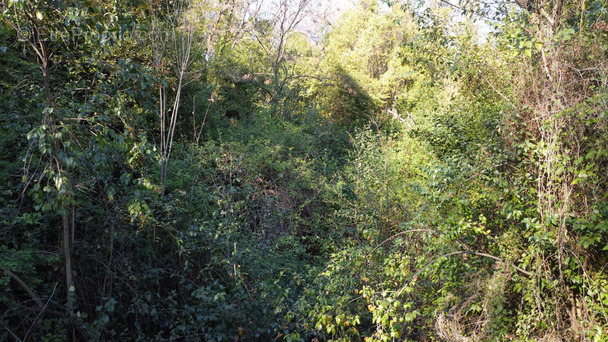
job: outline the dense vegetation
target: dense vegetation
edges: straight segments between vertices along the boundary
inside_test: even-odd
[[[339,17],[324,17],[322,6],[310,0],[252,1],[243,0],[99,1],[1,0],[0,5],[0,287],[0,340],[59,341],[71,340],[332,341],[608,341],[608,71],[608,8],[603,0],[550,0],[505,2],[423,2],[362,0]]]

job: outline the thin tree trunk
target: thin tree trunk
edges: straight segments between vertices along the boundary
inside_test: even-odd
[[[65,265],[65,269],[66,291],[67,291],[66,300],[68,311],[71,318],[73,315],[73,303],[70,289],[73,287],[73,279],[70,240],[71,235],[69,217],[70,208],[65,203],[62,207],[63,242]],[[53,97],[50,88],[50,54],[44,42],[39,41],[40,51],[40,55],[41,63],[47,108],[53,108]],[[63,173],[63,168],[58,153],[59,147],[59,142],[55,139],[55,153],[54,158],[56,162],[56,170],[61,180]],[[50,128],[52,133],[56,133],[55,120],[49,111],[45,111],[45,120]],[[58,200],[62,200],[60,197]]]
[[[67,214],[68,208],[64,206],[63,210],[67,213],[62,215],[63,223],[63,239],[64,249],[65,267],[65,271],[67,294],[67,302],[68,310],[71,317],[73,314],[73,304],[71,296],[73,284],[73,280],[70,242],[70,231],[69,218]]]

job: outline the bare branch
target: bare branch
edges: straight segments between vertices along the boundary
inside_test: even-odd
[[[28,285],[15,274],[11,271],[5,268],[2,268],[3,271],[9,275],[11,279],[13,279],[16,283],[20,285],[25,292],[33,299],[36,304],[40,309],[44,308],[44,306],[41,301],[39,297],[34,293]]]

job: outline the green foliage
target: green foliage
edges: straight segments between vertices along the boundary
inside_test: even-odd
[[[379,123],[386,121],[387,111],[395,108],[403,93],[414,86],[422,78],[418,70],[410,64],[402,63],[403,53],[399,46],[416,34],[411,18],[404,12],[396,11],[384,15],[375,5],[362,2],[359,6],[347,11],[327,38],[327,51],[322,66],[336,84],[329,89],[317,86],[312,90],[323,93],[318,96],[323,110],[333,117],[347,123],[364,123],[368,120]]]
[[[396,341],[606,340],[608,300],[605,251],[608,247],[606,91],[606,10],[600,1],[530,4],[518,9],[506,6],[494,33],[481,40],[470,20],[452,21],[449,7],[387,7],[363,0],[328,27],[322,41],[313,42],[277,16],[254,17],[238,2],[205,1],[162,3],[45,2],[30,0],[7,2],[0,16],[0,99],[0,278],[2,310],[0,338],[21,340]],[[177,110],[175,142],[165,178],[158,166],[165,161],[159,142],[166,129],[159,124],[159,88],[172,92],[179,82],[172,62],[181,51],[168,49],[156,56],[159,28],[196,13],[194,36],[202,43],[190,65]],[[181,18],[173,11],[177,5],[191,5]]]

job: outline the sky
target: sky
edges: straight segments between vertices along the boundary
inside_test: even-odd
[[[338,12],[342,12],[352,6],[354,6],[353,2],[357,0],[330,0],[328,1],[332,3],[331,4],[337,11]]]
[[[326,20],[331,24],[335,23],[344,12],[355,5],[360,0],[312,0],[310,6],[316,12],[324,19],[320,20],[317,20],[313,18],[308,18],[300,25],[299,30],[304,33],[315,42],[320,38],[314,28]],[[486,39],[491,27],[482,21],[478,21],[474,24],[477,28],[479,37],[482,41]],[[465,19],[456,10],[452,19],[455,23]],[[273,3],[276,4],[277,0],[267,0],[269,5]],[[445,0],[450,1],[457,2],[457,0]],[[386,4],[382,5],[388,9]]]

